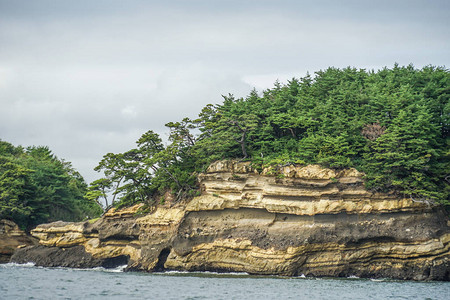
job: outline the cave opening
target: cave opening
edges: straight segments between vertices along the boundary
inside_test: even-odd
[[[129,260],[129,256],[127,255],[121,255],[119,256],[113,257],[104,259],[104,260],[102,263],[102,267],[109,269],[114,268],[121,266],[128,265]]]
[[[160,253],[158,259],[158,261],[154,269],[155,272],[160,272],[165,270],[164,265],[166,262],[171,250],[170,248],[164,248]]]

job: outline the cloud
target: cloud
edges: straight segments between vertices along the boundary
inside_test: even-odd
[[[343,67],[380,68],[398,62],[402,64],[414,63],[418,67],[429,64],[448,65],[450,56],[449,23],[449,4],[445,1],[285,1],[100,1],[0,1],[0,138],[21,145],[48,145],[58,156],[70,161],[91,182],[97,175],[92,169],[105,153],[126,151],[134,146],[134,141],[149,128],[165,134],[164,124],[187,116],[195,117],[203,106],[209,103],[220,103],[223,95],[231,93],[238,97],[246,96],[254,86],[261,90],[271,87],[276,79],[283,81],[332,66]]]

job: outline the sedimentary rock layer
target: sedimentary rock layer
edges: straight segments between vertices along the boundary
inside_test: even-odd
[[[9,220],[3,219],[0,222],[0,263],[4,263],[8,262],[13,254],[17,247],[23,247],[35,244],[37,243],[37,240],[29,236],[27,236],[25,232],[19,229],[18,225]]]
[[[92,258],[92,266],[102,265],[111,266],[128,260],[128,270],[154,271],[168,269],[198,271],[235,271],[256,274],[277,274],[281,275],[386,277],[421,280],[450,280],[450,234],[447,215],[437,206],[385,194],[376,194],[365,191],[363,183],[363,174],[353,169],[337,171],[313,165],[304,167],[290,166],[256,172],[247,162],[221,161],[210,166],[205,174],[199,176],[202,194],[185,204],[171,207],[159,206],[149,213],[142,216],[142,205],[118,211],[112,210],[96,222],[72,223],[53,223],[39,226],[31,233],[40,240],[41,247],[63,250],[81,246],[88,260]],[[17,261],[33,260],[33,250],[37,253],[43,248],[28,249],[18,250],[13,258]]]

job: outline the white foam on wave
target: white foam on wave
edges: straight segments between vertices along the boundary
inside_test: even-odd
[[[245,272],[223,272],[203,271],[185,271],[171,270],[167,270],[169,271],[157,272],[152,273],[155,274],[162,274],[160,275],[169,274],[182,274],[184,275],[189,274],[196,275],[194,274],[205,275],[226,276],[248,276],[249,274]]]
[[[115,268],[111,268],[105,269],[104,267],[104,271],[107,272],[112,272],[114,273],[123,272],[124,270],[128,265],[126,264],[124,265],[118,266]]]
[[[169,270],[170,271],[158,272],[154,272],[154,274],[186,274],[191,273],[193,272],[185,271]]]
[[[0,267],[6,268],[15,267],[19,267],[26,268],[35,267],[35,263],[33,262],[29,262],[22,264],[16,263],[12,263],[0,264]]]
[[[203,273],[217,275],[223,275],[227,276],[230,275],[234,276],[249,275],[249,273],[245,272],[216,272],[204,271],[206,272],[201,272]]]
[[[74,270],[91,271],[95,271],[106,272],[117,273],[125,271],[123,270],[129,265],[122,265],[114,268],[110,268],[98,267],[90,268],[76,269]]]
[[[13,268],[20,267],[31,268],[33,267],[47,269],[45,268],[53,269],[57,269],[71,271],[90,271],[109,272],[116,273],[123,272],[127,265],[122,265],[115,268],[93,267],[95,268],[82,268],[60,267],[49,267],[35,266],[35,263],[31,262],[23,264],[14,263],[0,264],[0,267],[7,268]]]

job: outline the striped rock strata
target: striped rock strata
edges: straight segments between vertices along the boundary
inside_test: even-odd
[[[375,194],[364,190],[363,175],[354,169],[337,171],[316,166],[289,166],[257,172],[247,162],[220,161],[213,164],[199,178],[202,194],[186,204],[169,207],[160,206],[143,216],[141,205],[117,211],[113,209],[96,222],[43,224],[31,232],[40,240],[41,246],[19,249],[11,260],[18,262],[34,261],[43,265],[61,265],[77,267],[111,266],[127,262],[127,270],[156,271],[164,270],[213,271],[227,271],[294,276],[303,274],[307,276],[334,276],[385,277],[420,280],[450,280],[450,230],[447,216],[440,207],[387,194]],[[51,262],[41,258],[39,251],[56,251]],[[70,256],[78,255],[83,250],[84,265],[79,260],[70,265]]]
[[[18,247],[20,248],[31,245],[36,244],[37,240],[29,236],[27,236],[25,232],[19,229],[18,225],[11,221],[4,219],[0,219],[0,263],[7,263],[10,259],[13,254]]]

